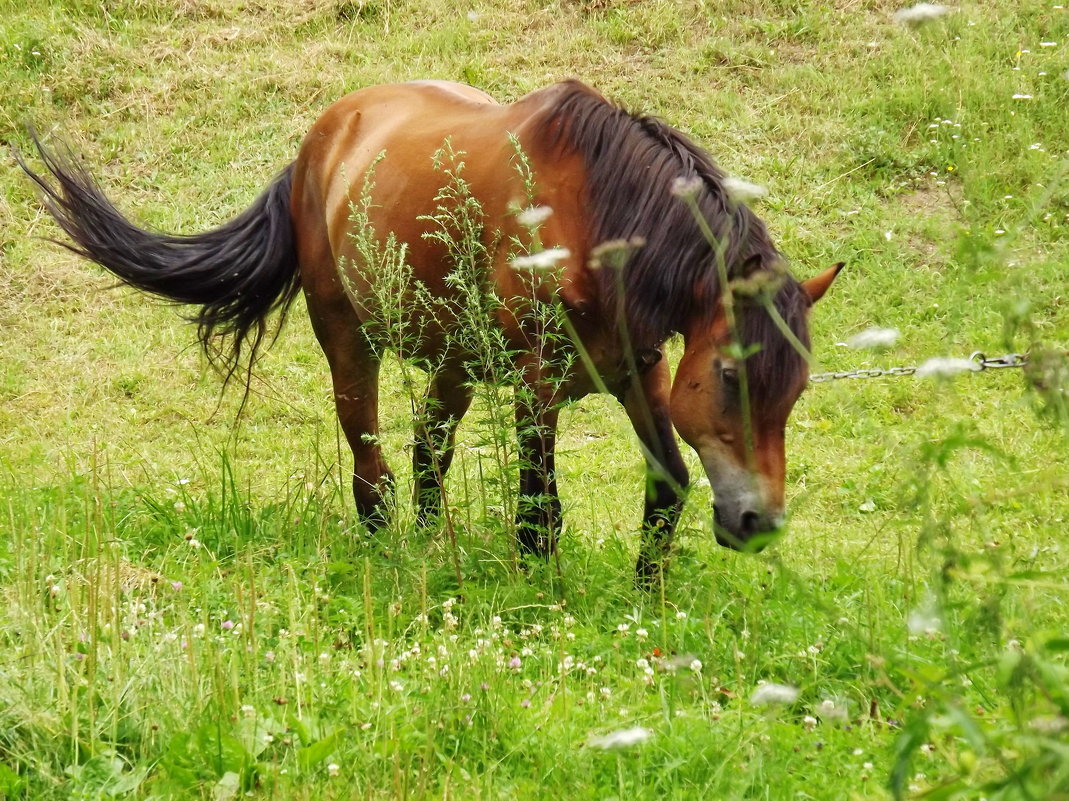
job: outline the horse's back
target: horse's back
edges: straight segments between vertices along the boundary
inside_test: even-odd
[[[402,248],[411,277],[434,298],[458,303],[436,306],[435,320],[417,323],[444,332],[453,324],[444,309],[461,303],[449,278],[453,256],[442,235],[455,236],[456,217],[443,224],[443,207],[450,216],[465,195],[477,203],[486,279],[504,302],[531,297],[533,276],[511,269],[508,255],[514,243],[530,241],[532,235],[517,219],[516,210],[527,205],[546,205],[555,211],[539,231],[546,247],[561,247],[574,256],[565,259],[561,296],[580,307],[589,291],[585,263],[585,231],[582,204],[584,173],[575,156],[545,153],[539,147],[542,111],[552,105],[558,89],[551,86],[503,106],[473,87],[438,80],[370,87],[351,93],[328,108],[306,136],[295,169],[292,209],[297,235],[302,281],[314,316],[329,303],[340,309],[354,305],[360,321],[375,317],[383,292],[383,278],[367,257],[368,233],[383,246],[390,238]],[[510,342],[524,339],[510,312],[501,311],[501,323]],[[538,296],[552,297],[552,281],[541,281]],[[415,297],[397,300],[414,314],[419,314]]]
[[[313,125],[303,141],[297,168],[328,182],[344,172],[348,181],[355,181],[381,153],[399,150],[406,154],[421,149],[439,149],[445,139],[454,137],[477,119],[483,129],[502,107],[488,95],[472,87],[444,81],[418,81],[401,84],[372,86],[352,92],[332,104]]]
[[[335,258],[344,255],[351,203],[360,199],[365,183],[373,198],[373,217],[406,240],[398,226],[434,209],[432,202],[441,185],[441,161],[435,158],[445,148],[479,157],[480,164],[505,142],[505,108],[484,93],[468,86],[441,81],[423,81],[370,87],[353,92],[334,103],[313,125],[302,144],[295,171],[295,220],[299,226],[315,226],[315,217],[324,217]]]

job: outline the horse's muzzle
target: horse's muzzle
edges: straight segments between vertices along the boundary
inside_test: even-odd
[[[737,521],[726,521],[720,509],[714,502],[713,507],[713,524],[715,539],[720,546],[743,552],[756,553],[761,551],[769,544],[779,537],[782,530],[782,521],[752,510],[742,512]]]

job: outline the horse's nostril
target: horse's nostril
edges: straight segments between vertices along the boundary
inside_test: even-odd
[[[760,517],[755,511],[747,511],[742,514],[740,523],[741,531],[744,535],[751,535],[761,532]]]

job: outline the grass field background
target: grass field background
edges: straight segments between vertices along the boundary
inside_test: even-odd
[[[728,554],[712,542],[708,484],[694,487],[662,598],[637,593],[632,574],[642,496],[641,459],[623,412],[611,398],[591,397],[563,412],[560,465],[566,524],[559,565],[517,572],[491,450],[497,414],[488,395],[465,422],[450,491],[461,523],[459,547],[416,531],[407,508],[377,543],[367,540],[352,509],[325,361],[299,308],[257,368],[245,414],[236,422],[241,391],[223,394],[176,310],[119,288],[98,268],[41,239],[58,235],[9,155],[0,182],[0,798],[886,798],[1069,798],[1069,688],[1064,536],[1069,518],[1069,381],[1064,353],[1069,346],[1069,11],[1055,2],[966,3],[921,28],[896,23],[894,2],[476,1],[281,2],[228,0],[0,2],[0,137],[27,154],[26,124],[70,140],[122,209],[149,226],[183,234],[208,229],[243,209],[294,154],[309,124],[339,95],[368,84],[432,77],[466,81],[506,101],[556,80],[578,76],[632,110],[656,114],[695,138],[728,172],[769,187],[757,209],[801,278],[842,259],[848,266],[812,316],[814,344],[822,370],[886,367],[975,352],[1052,354],[1042,366],[937,379],[886,378],[812,385],[794,410],[788,440],[789,534],[762,556]],[[405,497],[410,404],[396,369],[388,371],[383,433]],[[873,325],[899,329],[898,344],[881,352],[840,345]],[[641,742],[616,746],[598,738],[622,730]]]

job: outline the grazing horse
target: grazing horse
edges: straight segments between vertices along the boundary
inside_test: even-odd
[[[724,173],[691,141],[658,119],[631,115],[578,81],[558,83],[503,106],[475,88],[443,81],[367,87],[339,99],[313,124],[294,161],[243,214],[206,234],[175,236],[141,230],[115,209],[72,155],[37,146],[53,181],[24,168],[42,189],[44,204],[73,241],[67,246],[142,290],[194,307],[204,348],[218,335],[229,335],[231,375],[245,351],[250,369],[273,309],[285,311],[300,289],[332,374],[337,414],[354,456],[353,489],[358,512],[372,530],[383,524],[392,475],[378,443],[378,377],[391,314],[407,333],[399,349],[431,367],[426,411],[413,453],[415,499],[421,521],[438,515],[457,424],[470,406],[473,381],[492,379],[477,367],[486,360],[463,330],[471,326],[471,299],[454,279],[464,251],[489,299],[485,313],[513,367],[520,468],[517,534],[522,551],[545,555],[553,549],[562,522],[554,462],[554,439],[560,402],[605,390],[619,398],[643,446],[648,475],[638,575],[648,583],[660,575],[689,478],[672,429],[697,451],[714,493],[714,532],[722,546],[758,546],[784,519],[785,422],[807,381],[808,309],[826,292],[841,264],[800,283],[789,275],[761,220],[730,196]],[[675,332],[683,335],[685,347],[673,384],[661,347]],[[383,272],[408,271],[384,291]]]

